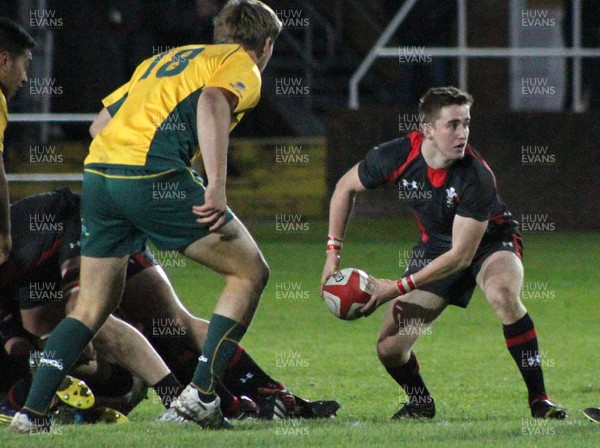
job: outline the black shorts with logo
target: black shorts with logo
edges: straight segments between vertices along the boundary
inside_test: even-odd
[[[484,237],[476,253],[470,266],[463,271],[453,274],[448,277],[424,286],[417,289],[433,293],[447,300],[449,304],[466,308],[470,301],[476,285],[476,278],[485,260],[492,254],[499,251],[508,251],[514,253],[521,259],[523,254],[523,242],[520,234],[512,228],[491,237]],[[414,246],[404,275],[411,275],[421,270],[431,261],[451,249],[451,243],[432,238],[426,243],[419,243]]]

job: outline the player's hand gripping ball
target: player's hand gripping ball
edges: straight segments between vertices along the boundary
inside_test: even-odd
[[[346,268],[336,272],[328,279],[323,288],[323,299],[328,309],[337,317],[344,320],[354,320],[361,316],[357,312],[362,306],[368,302],[374,290],[374,284],[368,274],[358,269],[352,268]]]

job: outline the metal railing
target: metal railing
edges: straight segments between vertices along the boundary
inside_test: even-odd
[[[60,122],[79,123],[92,122],[98,114],[68,113],[16,113],[9,116],[10,123],[19,122],[35,122],[39,123]],[[84,179],[82,173],[26,173],[10,174],[6,174],[9,182],[29,182],[33,183],[38,182],[80,182]]]
[[[433,57],[453,57],[458,58],[458,66],[459,88],[466,90],[468,73],[467,58],[510,58],[533,57],[560,57],[573,59],[572,70],[572,93],[573,99],[572,108],[573,112],[582,112],[584,108],[582,97],[582,58],[600,58],[600,49],[585,49],[581,47],[581,0],[572,0],[573,16],[572,20],[573,36],[573,47],[552,48],[544,47],[514,47],[508,48],[486,47],[468,48],[467,43],[467,29],[466,0],[457,0],[458,22],[458,42],[456,47],[433,47],[423,49],[427,55]],[[350,79],[348,108],[355,110],[360,107],[359,94],[359,84],[378,57],[391,58],[399,57],[399,47],[385,47],[396,31],[406,18],[418,0],[407,0],[393,18]]]

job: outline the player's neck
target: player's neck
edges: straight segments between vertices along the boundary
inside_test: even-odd
[[[256,51],[247,49],[245,49],[246,52],[258,67],[259,60],[258,55],[257,57]]]
[[[425,139],[422,144],[421,148],[421,152],[426,163],[430,167],[436,169],[446,169],[450,167],[455,161],[451,159],[445,158],[442,154],[437,148],[434,142],[430,140]]]

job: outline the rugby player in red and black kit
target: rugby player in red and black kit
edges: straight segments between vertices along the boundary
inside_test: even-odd
[[[81,223],[80,216],[80,196],[64,188],[51,192],[30,196],[11,205],[10,213],[11,219],[12,250],[8,262],[0,266],[0,396],[9,390],[8,405],[0,400],[0,423],[10,421],[15,409],[20,410],[26,399],[30,381],[17,381],[29,375],[28,359],[31,352],[43,349],[45,338],[73,307],[78,295]],[[115,397],[128,394],[133,384],[132,376],[120,366],[134,373],[155,390],[166,408],[184,387],[178,381],[190,382],[204,343],[209,322],[194,316],[180,302],[165,273],[150,250],[146,250],[130,255],[127,265],[125,285],[118,315],[109,318],[78,363],[79,370],[71,373],[86,381],[97,397]],[[284,385],[272,378],[258,365],[239,343],[218,384],[222,413],[231,418],[254,416],[262,418],[325,418],[334,416],[341,405],[333,400],[309,401],[291,394]],[[168,422],[181,421],[170,407],[159,420]],[[131,409],[132,403],[121,403],[120,411],[126,414]],[[171,332],[156,332],[156,325],[170,327]]]
[[[494,175],[480,155],[467,144],[469,134],[471,95],[454,87],[431,88],[420,101],[421,130],[373,148],[362,161],[349,170],[338,182],[331,200],[327,254],[322,277],[322,285],[339,267],[342,242],[355,195],[389,182],[397,185],[400,197],[414,214],[422,236],[414,248],[404,277],[397,281],[374,279],[375,289],[370,301],[362,307],[361,314],[368,315],[381,305],[389,301],[377,346],[378,357],[390,375],[404,390],[410,400],[392,417],[397,418],[434,418],[435,404],[419,372],[419,365],[412,348],[422,330],[434,321],[449,304],[466,308],[476,285],[480,287],[502,324],[506,344],[522,375],[528,390],[529,404],[533,418],[565,419],[567,413],[564,409],[548,400],[545,389],[536,333],[533,322],[519,298],[523,277],[521,237],[518,224],[497,194]]]

